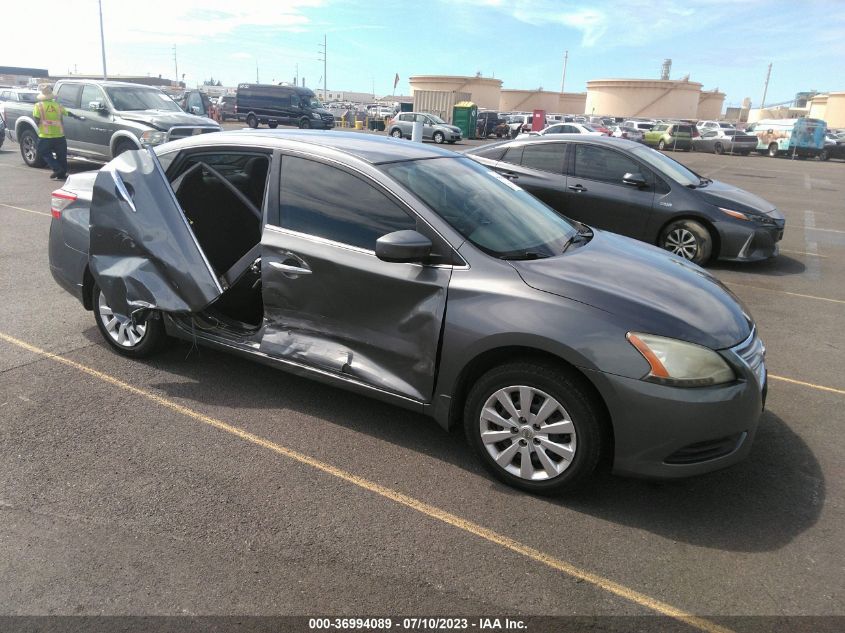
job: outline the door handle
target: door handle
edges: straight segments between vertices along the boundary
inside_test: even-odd
[[[508,179],[511,180],[518,180],[519,176],[516,174],[512,172],[503,172],[503,176]]]
[[[577,184],[573,186],[569,186],[568,189],[574,191],[578,193],[587,191],[587,189],[581,185]]]
[[[276,269],[287,275],[308,275],[312,273],[310,269],[297,265],[293,265],[281,262],[270,261],[269,264],[272,268]]]
[[[87,118],[83,115],[78,115],[78,120],[84,121]]]

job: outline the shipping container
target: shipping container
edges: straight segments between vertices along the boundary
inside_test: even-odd
[[[466,92],[446,91],[416,90],[413,95],[414,99],[414,111],[434,114],[438,116],[449,124],[453,124],[453,108],[459,102],[471,100],[471,93]]]

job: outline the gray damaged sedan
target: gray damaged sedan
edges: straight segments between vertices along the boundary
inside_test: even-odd
[[[764,349],[751,318],[730,292],[702,268],[660,249],[568,221],[506,179],[467,158],[436,147],[346,133],[245,131],[202,136],[123,154],[96,173],[74,175],[53,196],[49,251],[52,276],[90,310],[107,344],[130,358],[150,355],[168,336],[191,340],[429,415],[446,428],[462,424],[471,447],[491,473],[508,484],[533,492],[549,494],[581,485],[601,463],[621,474],[681,478],[737,463],[750,449],[766,394]]]

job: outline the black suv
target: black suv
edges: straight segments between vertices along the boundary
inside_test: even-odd
[[[259,84],[240,84],[237,91],[236,102],[236,111],[238,118],[243,117],[249,127],[254,128],[266,123],[270,128],[275,128],[279,125],[293,125],[301,128],[330,129],[334,127],[334,117],[320,102],[313,91],[305,87]]]
[[[497,138],[502,138],[508,136],[507,122],[504,118],[500,116],[498,112],[492,111],[478,111],[476,135],[479,138],[488,138],[491,134],[495,134]]]

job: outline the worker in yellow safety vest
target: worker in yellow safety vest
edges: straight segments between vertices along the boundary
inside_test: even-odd
[[[38,121],[38,142],[37,153],[48,165],[52,170],[50,178],[64,180],[67,176],[68,167],[67,158],[67,145],[63,125],[63,117],[68,116],[78,119],[82,118],[68,111],[54,99],[52,87],[47,85],[42,88],[33,110],[33,117]]]

